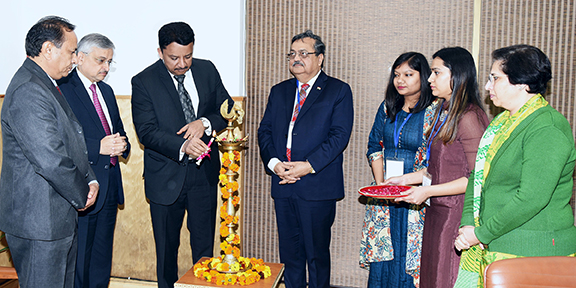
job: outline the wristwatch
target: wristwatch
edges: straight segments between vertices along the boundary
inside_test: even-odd
[[[310,169],[309,173],[311,174],[315,174],[316,172],[312,166],[307,159],[306,162],[308,162],[310,165]]]

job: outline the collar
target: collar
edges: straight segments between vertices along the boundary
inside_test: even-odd
[[[78,68],[76,68],[76,73],[79,77],[82,83],[86,90],[90,91],[89,88],[92,84],[96,84],[94,85],[98,86],[96,82],[94,82],[90,81],[87,77],[83,75],[81,71],[78,70]]]
[[[309,84],[309,88],[308,89],[312,88],[312,87],[322,71],[321,69],[318,73],[307,82],[306,83],[302,83],[300,82],[296,79],[299,86],[297,87],[299,91],[301,89],[302,85],[307,84]]]

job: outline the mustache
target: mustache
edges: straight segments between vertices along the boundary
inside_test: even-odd
[[[173,70],[178,71],[186,71],[190,68],[187,66],[186,67],[180,68],[176,68]]]
[[[304,66],[303,62],[302,62],[298,60],[297,60],[292,64],[292,68],[293,67],[299,64],[300,65]]]

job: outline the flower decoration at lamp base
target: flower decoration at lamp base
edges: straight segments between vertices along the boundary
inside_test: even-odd
[[[219,230],[222,241],[220,245],[221,257],[214,257],[204,261],[196,263],[193,268],[194,274],[197,277],[218,285],[247,285],[252,284],[271,275],[270,267],[264,264],[262,259],[241,257],[240,244],[241,240],[237,232],[240,218],[237,214],[240,208],[240,195],[238,179],[241,163],[241,152],[248,136],[240,138],[235,135],[232,122],[236,121],[241,124],[244,112],[236,103],[231,113],[227,113],[228,102],[226,100],[221,107],[221,114],[229,121],[226,137],[218,138],[214,133],[209,145],[215,139],[222,148],[223,152],[221,160],[222,166],[220,170],[219,179],[220,190],[223,203],[219,210],[221,223]],[[196,161],[202,161],[202,155]]]

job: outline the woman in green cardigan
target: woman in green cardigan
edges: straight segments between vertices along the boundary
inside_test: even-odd
[[[494,61],[486,88],[494,105],[506,109],[493,120],[483,136],[478,149],[474,173],[469,177],[459,235],[455,241],[455,248],[463,251],[458,278],[455,287],[482,287],[483,282],[482,275],[485,266],[497,260],[511,258],[535,256],[576,256],[576,230],[573,212],[569,204],[572,194],[576,153],[571,128],[565,117],[549,105],[542,96],[551,77],[551,65],[546,55],[536,47],[525,45],[516,45],[495,50],[492,55]]]

